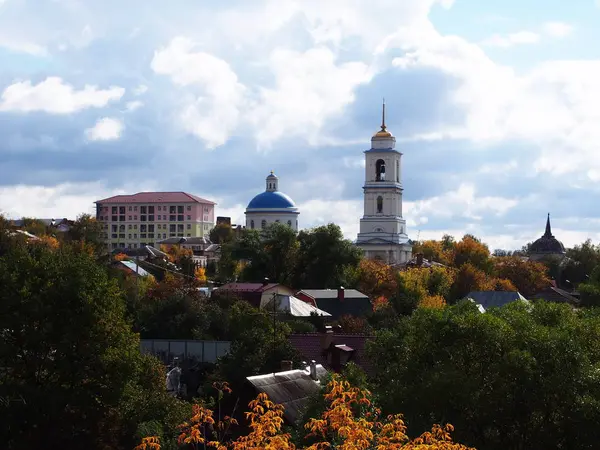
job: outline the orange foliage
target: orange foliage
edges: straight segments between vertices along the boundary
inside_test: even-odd
[[[367,321],[362,317],[358,317],[350,315],[343,315],[338,321],[341,328],[343,332],[356,334],[365,333],[367,330]]]
[[[336,374],[327,387],[325,395],[326,409],[320,417],[309,419],[305,426],[312,444],[303,450],[321,450],[335,448],[342,450],[372,449],[381,450],[411,449],[430,450],[473,450],[452,441],[450,433],[454,430],[451,425],[442,426],[435,424],[432,429],[413,440],[409,439],[406,433],[407,429],[401,414],[382,417],[380,411],[372,405],[370,392],[352,386]],[[192,444],[196,449],[200,443],[205,448],[214,448],[218,450],[295,450],[290,434],[282,432],[283,422],[283,406],[273,403],[265,393],[260,393],[257,398],[249,403],[250,411],[245,414],[251,431],[232,442],[226,442],[222,435],[219,442],[219,431],[231,424],[236,424],[235,420],[227,417],[222,421],[215,422],[212,411],[198,405],[194,405],[193,416],[190,421],[180,425],[181,433],[178,440],[179,445],[185,446]],[[157,438],[145,438],[135,450],[160,449]]]
[[[117,261],[121,261],[129,259],[127,255],[123,253],[119,253],[114,256],[114,260]]]
[[[141,443],[138,446],[134,447],[134,450],[159,450],[161,449],[159,437],[155,436],[151,437],[147,437],[143,438]]]
[[[379,296],[372,301],[373,309],[375,311],[380,310],[378,309],[384,308],[390,305],[389,300],[383,296]]]
[[[418,307],[423,308],[441,309],[446,306],[446,302],[443,296],[439,295],[428,295],[421,299],[418,304]]]
[[[494,278],[490,278],[486,286],[486,290],[501,291],[515,291],[519,290],[515,286],[510,280],[506,279]]]
[[[169,261],[175,263],[179,261],[184,257],[192,257],[193,251],[190,249],[185,248],[179,245],[170,245],[160,244],[160,250],[168,255]]]
[[[54,250],[59,249],[60,245],[59,241],[55,237],[47,235],[41,235],[43,236],[39,236],[39,240],[35,241],[32,241],[40,245],[43,245],[49,248]]]
[[[487,275],[483,272],[469,263],[465,263],[459,268],[454,281],[453,290],[455,298],[460,299],[464,298],[469,292],[474,291],[488,290],[488,283],[489,283]]]
[[[536,293],[550,285],[550,280],[548,276],[548,268],[542,263],[536,261],[526,260],[519,257],[510,256],[512,257],[500,257],[494,258],[494,264],[496,273],[498,277],[507,279],[511,281],[520,293],[527,297]]]
[[[389,298],[395,294],[397,289],[397,283],[394,271],[392,270],[390,266],[379,261],[371,260],[364,258],[360,263],[358,273],[358,287],[360,291],[372,298],[380,297]]]
[[[413,245],[412,255],[416,255],[419,253],[423,254],[423,257],[428,260],[438,262],[446,265],[450,264],[453,256],[450,250],[445,250],[442,241],[430,240],[426,240],[424,241],[420,241]]]
[[[459,268],[464,264],[468,263],[480,270],[489,273],[491,267],[490,252],[488,246],[480,242],[471,236],[469,235],[465,235],[462,240],[454,244],[452,261],[455,267]]]

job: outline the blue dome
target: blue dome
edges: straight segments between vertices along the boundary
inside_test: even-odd
[[[255,196],[250,202],[247,207],[249,209],[275,209],[296,208],[295,204],[292,199],[282,192],[277,191],[269,192],[271,191],[266,191]]]

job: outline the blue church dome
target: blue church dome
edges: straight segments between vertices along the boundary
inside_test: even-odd
[[[292,199],[284,193],[277,191],[266,191],[255,196],[250,202],[247,207],[249,209],[276,209],[295,208],[296,206]]]

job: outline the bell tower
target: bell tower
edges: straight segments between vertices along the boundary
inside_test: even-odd
[[[380,129],[371,137],[371,148],[365,151],[365,180],[363,188],[364,196],[364,214],[360,222],[360,231],[357,237],[356,245],[363,249],[367,258],[380,260],[390,264],[402,263],[410,259],[412,255],[412,247],[406,231],[406,222],[403,217],[402,206],[403,189],[401,179],[401,161],[402,153],[396,150],[396,139],[387,128],[385,121],[386,117],[385,101],[382,106],[382,120]]]

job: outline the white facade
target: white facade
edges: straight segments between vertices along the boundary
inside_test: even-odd
[[[254,197],[250,202],[246,210],[246,227],[250,229],[262,229],[274,223],[281,223],[289,226],[297,232],[299,227],[298,220],[299,212],[292,199],[278,190],[278,186],[279,178],[272,173],[266,179],[266,188],[264,192]]]
[[[356,245],[363,249],[367,258],[380,260],[390,264],[402,263],[410,259],[412,255],[412,246],[407,235],[406,222],[402,214],[401,153],[395,149],[396,139],[385,127],[385,104],[381,130],[374,135],[371,140],[371,149],[365,151],[365,183],[363,187],[364,195],[364,214],[360,222],[360,231],[357,238]]]

